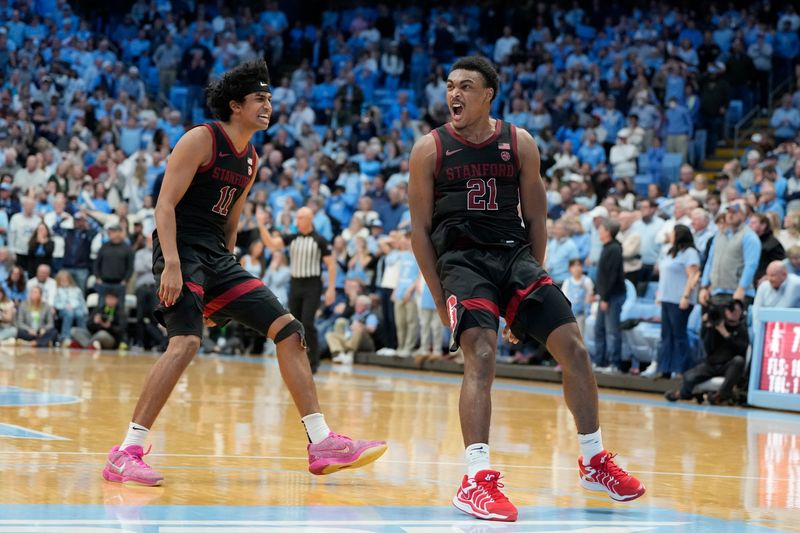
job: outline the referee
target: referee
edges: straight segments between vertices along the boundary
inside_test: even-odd
[[[304,207],[297,211],[296,222],[298,234],[271,236],[265,225],[265,213],[260,210],[256,217],[260,236],[265,245],[272,251],[289,247],[291,277],[289,295],[289,311],[304,324],[307,349],[312,372],[316,373],[319,366],[319,346],[317,332],[315,326],[315,315],[319,305],[322,293],[321,266],[322,261],[326,263],[328,275],[328,285],[325,295],[325,305],[331,305],[335,299],[336,262],[329,242],[316,231],[313,224],[313,213],[310,208]]]

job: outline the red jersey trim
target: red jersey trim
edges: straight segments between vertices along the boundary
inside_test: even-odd
[[[521,166],[519,157],[518,153],[517,138],[517,128],[513,124],[509,124],[510,128],[511,143],[513,156],[516,167],[518,174],[521,170]]]
[[[479,144],[473,143],[467,140],[460,135],[456,131],[449,122],[445,126],[449,134],[458,142],[468,147],[475,148],[483,148],[496,140],[499,136],[501,132],[502,121],[500,119],[496,119],[496,124],[494,133],[486,140]]]
[[[206,127],[209,131],[211,135],[212,141],[212,145],[211,160],[207,164],[202,166],[198,168],[197,173],[205,172],[211,169],[215,162],[217,157],[216,136],[214,129],[211,124],[206,123],[199,126],[200,127]]]
[[[234,144],[230,138],[220,122],[216,122],[217,126],[227,141],[233,153],[237,158],[241,158],[246,155],[249,145],[244,148],[241,152],[237,151]]]
[[[252,168],[251,181],[256,179],[257,175],[258,169],[259,158],[256,151],[255,146],[251,145],[252,157]]]
[[[434,177],[438,176],[441,170],[442,158],[442,146],[441,139],[437,130],[433,129],[431,132],[433,138],[434,138],[436,149],[436,157],[435,172]]]

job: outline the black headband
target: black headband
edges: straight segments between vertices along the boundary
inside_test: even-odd
[[[249,94],[260,92],[266,92],[271,93],[271,89],[268,83],[258,80],[254,80],[243,88],[239,96],[239,99],[242,100]]]

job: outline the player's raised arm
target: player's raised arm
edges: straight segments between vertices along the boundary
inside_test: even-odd
[[[430,133],[419,139],[415,144],[410,155],[409,205],[411,217],[411,239],[412,249],[424,278],[430,290],[443,324],[449,325],[449,320],[444,298],[444,293],[436,269],[437,255],[430,237],[434,204],[434,177],[437,153],[435,141]]]
[[[267,214],[262,208],[257,207],[256,212],[256,221],[260,239],[261,239],[263,244],[272,251],[284,249],[286,245],[281,236],[272,236],[266,226]]]
[[[190,185],[198,169],[204,165],[212,152],[212,138],[209,129],[205,127],[198,127],[187,132],[178,142],[169,158],[157,204],[155,208],[155,216],[157,232],[165,263],[158,292],[159,299],[167,306],[171,306],[181,293],[183,283],[177,247],[175,209]]]
[[[531,248],[531,252],[536,261],[543,265],[545,255],[547,240],[546,221],[547,209],[546,190],[540,175],[540,155],[534,139],[526,130],[517,127],[517,144],[520,163],[520,198],[523,221],[528,232]]]

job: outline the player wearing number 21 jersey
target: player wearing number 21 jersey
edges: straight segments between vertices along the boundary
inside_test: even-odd
[[[586,489],[606,491],[614,501],[629,501],[646,492],[641,482],[616,465],[611,454],[603,448],[598,415],[597,388],[587,352],[568,301],[542,267],[546,243],[546,194],[540,175],[539,151],[529,132],[490,117],[490,107],[498,89],[498,74],[484,57],[469,57],[454,62],[447,80],[447,98],[452,120],[419,139],[413,148],[410,161],[409,203],[411,214],[413,250],[443,322],[452,329],[453,347],[461,345],[464,355],[464,373],[459,408],[467,471],[452,502],[458,509],[479,519],[516,521],[518,511],[501,490],[500,472],[491,468],[488,443],[491,412],[491,394],[500,315],[507,321],[505,336],[512,341],[534,339],[543,344],[562,366],[565,398],[577,425],[581,456],[578,460],[580,482]]]

